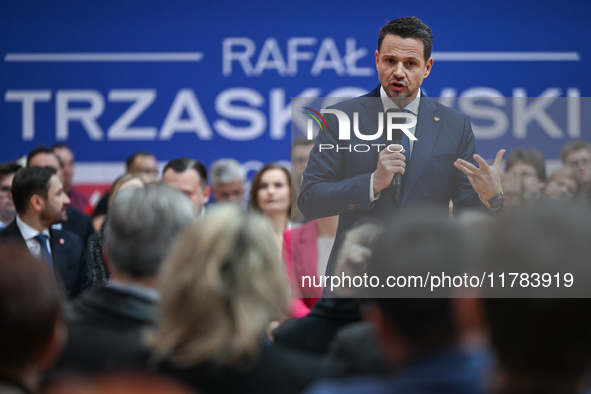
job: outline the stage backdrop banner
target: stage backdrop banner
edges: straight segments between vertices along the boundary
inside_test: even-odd
[[[245,164],[250,176],[265,162],[278,161],[289,164],[292,97],[354,97],[367,92],[379,84],[374,56],[379,28],[391,19],[414,14],[430,26],[434,33],[433,70],[423,84],[424,92],[456,107],[460,97],[484,97],[486,102],[471,100],[472,107],[458,108],[474,118],[479,118],[479,105],[511,111],[508,105],[520,97],[526,120],[476,134],[478,153],[490,160],[500,148],[538,148],[554,164],[559,158],[559,148],[571,139],[591,140],[590,124],[579,109],[581,99],[590,95],[591,81],[586,63],[590,59],[591,7],[580,1],[544,2],[509,1],[489,2],[438,2],[416,1],[394,5],[388,1],[345,1],[337,2],[307,1],[268,3],[264,2],[110,1],[89,2],[67,1],[35,1],[3,2],[0,6],[0,163],[17,159],[36,146],[67,143],[77,156],[75,182],[90,192],[109,183],[123,171],[123,162],[133,151],[152,151],[162,165],[171,159],[186,156],[202,160],[208,167],[217,158],[232,157]],[[539,119],[557,96],[565,98],[570,117],[555,128],[540,127]]]

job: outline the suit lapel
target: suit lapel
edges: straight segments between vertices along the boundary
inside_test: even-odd
[[[67,257],[67,246],[64,239],[58,231],[50,229],[51,239],[51,250],[53,262],[54,270],[59,271],[60,275],[59,277],[66,281],[66,276],[68,272],[67,265],[68,260]]]
[[[440,128],[440,122],[436,121],[434,115],[438,110],[437,106],[428,97],[423,97],[420,102],[418,119],[415,134],[418,140],[414,143],[411,160],[404,185],[401,202],[403,206],[420,178],[428,162],[436,142]]]

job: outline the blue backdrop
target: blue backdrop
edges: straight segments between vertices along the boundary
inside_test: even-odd
[[[584,1],[562,1],[432,2],[350,1],[328,2],[318,1],[277,2],[121,1],[22,1],[0,3],[0,91],[0,161],[13,160],[38,145],[65,142],[73,148],[78,162],[119,163],[136,150],[151,150],[161,162],[185,155],[202,160],[207,165],[219,157],[233,157],[243,162],[289,160],[291,96],[355,96],[378,85],[374,56],[379,28],[391,19],[415,14],[434,30],[434,67],[422,86],[430,97],[445,96],[453,106],[455,96],[532,96],[526,105],[543,106],[537,96],[571,96],[571,119],[577,118],[577,105],[583,110],[578,124],[556,121],[559,132],[536,126],[536,120],[516,131],[512,120],[494,132],[477,132],[477,148],[484,157],[491,159],[500,147],[537,147],[550,159],[557,159],[560,146],[573,137],[591,140],[586,102],[576,97],[588,97],[591,91],[588,62],[591,57],[591,7]],[[511,101],[504,102],[510,113]]]

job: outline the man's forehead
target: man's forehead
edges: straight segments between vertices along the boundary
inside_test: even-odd
[[[163,176],[164,179],[183,179],[184,182],[188,182],[195,183],[199,185],[201,181],[201,178],[198,172],[194,168],[189,168],[184,171],[179,173],[175,171],[171,168],[166,170]]]
[[[517,172],[517,171],[522,172],[529,170],[536,172],[536,169],[534,165],[530,163],[523,161],[519,160],[514,163],[508,170],[508,171]]]
[[[61,155],[70,159],[73,159],[73,153],[69,148],[65,147],[55,147],[54,150],[56,154]]]
[[[591,157],[591,151],[585,148],[580,148],[569,153],[567,156],[566,161],[571,160],[576,157],[576,158],[581,157]]]
[[[143,154],[139,154],[135,157],[134,162],[140,160],[144,160],[146,159],[151,160],[151,159],[155,160],[155,157],[152,155]]]
[[[4,185],[9,185],[12,183],[12,179],[14,178],[15,173],[12,173],[1,176],[0,177],[0,183],[2,183]]]
[[[226,183],[219,182],[215,185],[213,186],[219,189],[239,189],[243,188],[243,182],[239,179],[234,179],[233,181]]]
[[[422,52],[424,49],[424,42],[420,38],[408,37],[403,37],[399,35],[393,34],[387,34],[382,42],[380,50],[383,49],[385,45],[399,45],[401,44],[407,46],[413,45],[412,46],[418,45],[418,48],[415,48]]]
[[[54,168],[58,171],[60,169],[58,160],[54,153],[39,153],[30,159],[29,165],[36,166],[49,166]]]

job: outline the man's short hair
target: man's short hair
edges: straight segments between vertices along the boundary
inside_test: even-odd
[[[448,215],[436,207],[422,206],[401,213],[384,227],[373,249],[372,257],[367,268],[367,277],[378,276],[381,283],[386,283],[388,276],[409,277],[416,275],[423,275],[437,267],[450,276],[462,273],[474,257],[473,243],[466,229],[458,222],[449,220]],[[453,322],[450,295],[442,293],[445,297],[435,298],[408,298],[416,295],[410,286],[403,288],[377,288],[367,293],[376,297],[375,301],[384,315],[408,342],[419,348],[431,348],[452,342],[457,337],[457,329]]]
[[[168,169],[172,169],[176,173],[182,173],[189,169],[193,169],[199,175],[201,188],[205,189],[207,186],[207,171],[205,166],[199,161],[189,158],[180,158],[169,161],[165,166],[163,170],[163,175]]]
[[[303,146],[312,145],[315,143],[314,140],[310,140],[304,137],[302,137],[295,139],[291,144],[291,148],[292,152],[293,150],[296,146]]]
[[[552,379],[579,380],[591,364],[591,321],[586,313],[591,307],[591,298],[547,298],[549,289],[540,287],[539,298],[487,298],[484,302],[493,347],[503,368],[509,375],[535,379],[540,376]],[[588,274],[578,276],[577,273],[588,273],[588,261],[591,254],[591,226],[591,213],[586,205],[570,204],[546,204],[533,209],[513,212],[492,225],[485,240],[483,257],[485,265],[500,271],[513,269],[519,272],[559,273],[569,272],[582,283],[589,278]],[[511,293],[506,293],[505,297],[512,297]],[[530,297],[536,294],[528,293]]]
[[[402,17],[394,20],[388,23],[381,28],[378,38],[378,53],[381,49],[382,43],[386,35],[390,34],[399,36],[403,38],[410,38],[419,39],[423,42],[424,48],[424,59],[426,63],[431,56],[433,44],[433,37],[431,29],[419,19],[415,17]]]
[[[538,179],[542,182],[546,181],[546,168],[545,157],[539,150],[535,149],[526,150],[521,148],[516,148],[508,153],[506,160],[505,171],[509,171],[512,166],[519,162],[523,162],[534,167],[536,171]]]
[[[138,151],[127,157],[127,158],[125,162],[126,168],[126,172],[129,172],[135,160],[138,156],[144,156],[155,157],[153,153],[146,151]]]
[[[36,194],[47,200],[51,177],[57,174],[57,172],[54,168],[46,166],[47,167],[26,167],[16,172],[11,188],[12,196],[16,212],[20,214],[25,212],[32,196]]]
[[[0,375],[5,376],[10,371],[15,372],[22,371],[35,365],[49,344],[54,333],[55,326],[62,316],[61,301],[57,283],[43,263],[32,256],[27,248],[21,245],[4,242],[0,244],[0,322],[0,355]]]
[[[52,151],[54,151],[56,149],[67,149],[71,150],[71,149],[67,144],[63,143],[56,143],[51,146]]]
[[[60,157],[53,150],[53,149],[46,146],[37,146],[37,147],[30,151],[27,156],[26,163],[26,167],[30,166],[30,162],[33,157],[39,154],[45,153],[46,154],[50,154],[57,158],[56,159],[61,170],[62,169],[64,168],[63,163]]]
[[[246,179],[246,174],[244,169],[240,163],[234,159],[226,158],[224,159],[219,159],[213,163],[210,169],[210,181],[212,186],[219,184],[227,184],[237,180],[243,183]]]
[[[591,144],[585,141],[581,140],[573,140],[575,141],[570,141],[564,145],[560,152],[561,161],[566,164],[566,160],[567,156],[573,152],[581,149],[585,149],[591,153]]]
[[[109,210],[109,218],[106,225],[106,242],[109,258],[115,269],[134,278],[141,278],[155,275],[179,231],[194,218],[194,208],[189,199],[182,193],[166,185],[149,185],[145,188],[127,188],[117,193]]]
[[[14,174],[20,169],[23,168],[18,163],[14,162],[11,162],[7,163],[1,163],[0,166],[0,182],[9,175]]]

